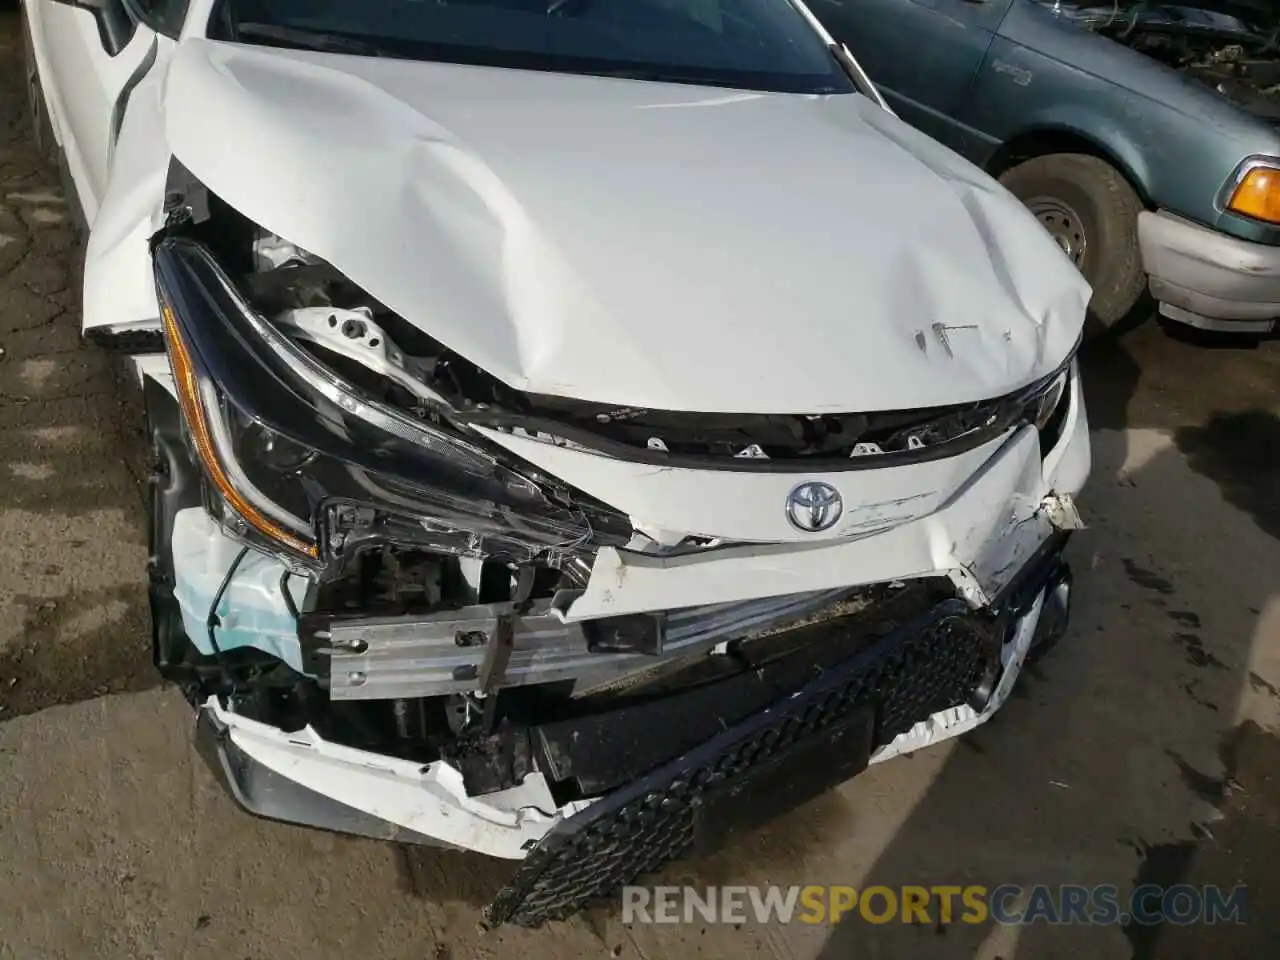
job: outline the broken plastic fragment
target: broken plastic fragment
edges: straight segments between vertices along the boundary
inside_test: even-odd
[[[1052,524],[1060,530],[1080,530],[1086,527],[1073,496],[1065,494],[1049,494],[1041,503],[1041,508]]]

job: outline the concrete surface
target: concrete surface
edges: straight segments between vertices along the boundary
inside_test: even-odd
[[[174,691],[159,688],[148,661],[140,446],[129,388],[104,356],[78,343],[74,241],[55,179],[31,150],[21,97],[16,17],[0,13],[0,927],[0,958],[416,958],[772,956],[788,958],[1219,958],[1273,955],[1280,932],[1280,584],[1280,343],[1188,342],[1149,324],[1085,357],[1098,466],[1083,506],[1091,526],[1072,546],[1079,590],[1073,628],[995,721],[971,736],[874,769],[712,859],[670,869],[665,883],[1113,883],[1125,890],[1139,882],[1249,884],[1249,925],[1161,928],[871,926],[858,919],[828,927],[623,927],[614,911],[602,910],[538,931],[478,929],[479,909],[506,875],[506,866],[466,855],[402,849],[254,821],[235,811],[190,750],[191,715]]]

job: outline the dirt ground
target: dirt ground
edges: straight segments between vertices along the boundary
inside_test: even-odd
[[[671,868],[664,882],[818,884],[1111,883],[1126,891],[1138,883],[1248,884],[1247,925],[1172,927],[869,925],[857,918],[834,927],[622,926],[616,911],[601,910],[537,931],[479,929],[479,909],[506,875],[503,865],[465,855],[404,849],[255,821],[237,812],[190,750],[191,712],[151,671],[142,573],[146,556],[139,442],[129,384],[103,355],[78,343],[74,238],[55,178],[31,150],[21,95],[16,17],[0,13],[0,958],[427,958],[674,957],[887,958],[1228,958],[1272,955],[1280,936],[1280,364],[1280,343],[1207,342],[1172,336],[1153,322],[1088,352],[1085,363],[1097,465],[1082,505],[1090,525],[1071,546],[1078,586],[1072,629],[994,721],[970,736],[873,769],[708,861]]]

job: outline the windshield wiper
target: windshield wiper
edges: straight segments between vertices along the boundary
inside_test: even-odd
[[[388,55],[388,51],[375,43],[344,34],[266,23],[242,22],[235,25],[235,39],[259,39],[294,48],[375,57]]]

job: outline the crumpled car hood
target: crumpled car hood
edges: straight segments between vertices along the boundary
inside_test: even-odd
[[[920,407],[986,398],[1025,384],[1059,365],[1079,336],[1090,289],[1030,215],[1003,189],[970,164],[857,95],[808,97],[259,48],[192,39],[176,51],[165,94],[166,135],[175,156],[223,199],[266,228],[324,258],[405,319],[515,389],[602,402],[687,411],[808,413]]]

